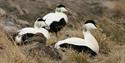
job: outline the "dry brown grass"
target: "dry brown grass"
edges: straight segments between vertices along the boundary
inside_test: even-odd
[[[103,34],[104,30],[102,29],[108,29],[105,27],[106,28],[100,27],[100,25],[102,26],[105,24],[103,23],[108,24],[111,23],[111,24],[113,23],[109,21],[108,23],[107,23],[108,19],[106,18],[103,19],[105,20],[101,19],[104,21],[105,21],[107,22],[98,23],[97,24],[97,28],[98,28],[97,30],[93,30],[92,33],[95,37],[97,40],[99,44],[100,48],[99,54],[94,58],[90,58],[87,54],[82,53],[78,53],[74,51],[69,49],[65,52],[61,52],[60,50],[60,52],[62,55],[62,60],[59,61],[53,60],[48,56],[44,56],[37,54],[34,56],[27,56],[27,53],[25,51],[27,48],[27,46],[17,46],[12,42],[10,40],[9,41],[5,32],[1,30],[0,33],[0,47],[2,47],[2,49],[0,49],[0,61],[3,63],[114,63],[115,60],[115,63],[124,63],[124,55],[125,57],[124,50],[125,52],[124,47],[125,46],[124,43],[121,47],[119,44],[116,44],[109,39],[111,39],[110,35],[108,38],[107,36],[104,32]],[[76,25],[71,24],[66,26],[64,29],[59,32],[60,36],[59,36],[57,41],[57,37],[53,34],[51,34],[51,38],[47,41],[47,45],[49,45],[56,42],[59,40],[65,39],[65,38],[74,36],[77,37],[84,38],[83,35],[83,27],[82,22],[78,22],[80,23],[75,23],[79,25],[77,28],[75,27]],[[110,27],[109,31],[110,33],[110,29],[115,29],[110,25],[108,25],[106,26]],[[32,47],[31,45],[30,47]]]
[[[75,51],[70,49],[66,49],[65,52],[59,51],[62,55],[62,60],[56,61],[58,60],[52,60],[49,56],[45,56],[39,55],[35,50],[36,55],[32,56],[29,56],[25,50],[29,49],[27,48],[32,48],[32,45],[26,46],[19,46],[15,45],[13,41],[11,41],[8,39],[8,35],[7,35],[4,30],[3,32],[1,27],[0,30],[0,63],[125,63],[125,50],[124,37],[122,36],[125,36],[124,32],[125,28],[122,26],[121,26],[124,22],[123,23],[125,16],[125,6],[124,8],[125,1],[123,0],[118,0],[120,1],[116,1],[115,5],[116,5],[114,9],[113,10],[115,14],[116,15],[112,17],[102,16],[98,18],[97,25],[98,29],[97,30],[93,30],[92,33],[98,41],[100,48],[99,54],[94,58],[90,58],[89,55],[82,53],[78,53]],[[80,2],[83,0],[78,0],[77,2],[71,1],[73,2],[69,1],[67,2],[70,3],[74,2],[74,4],[76,4],[81,3],[77,6],[78,5],[71,5],[66,3],[72,11],[73,15],[69,15],[69,23],[64,29],[59,32],[59,36],[57,40],[57,36],[56,38],[54,34],[51,34],[51,38],[47,41],[47,45],[49,45],[58,41],[64,39],[68,37],[73,37],[73,36],[77,37],[84,38],[82,33],[83,29],[82,25],[85,19],[91,19],[95,17],[97,15],[93,15],[90,8],[88,7],[92,5],[87,5],[86,3],[82,6],[83,3]],[[22,15],[17,17],[28,20],[31,22],[32,19],[36,18],[36,14],[38,17],[40,13],[43,14],[47,13],[48,11],[53,10],[45,7],[44,4],[38,3],[39,1],[41,2],[45,2],[41,0],[32,0],[32,3],[30,3],[30,0],[26,0],[28,1],[24,3],[23,1],[19,0],[16,3],[16,0],[11,0],[14,1],[15,4],[20,3],[21,8],[25,8],[25,9],[29,10],[29,15],[22,16]],[[6,1],[6,4],[2,5],[3,8],[7,10],[10,14],[13,14],[18,15],[18,10],[15,9],[15,7],[7,6],[8,5],[9,5]],[[57,3],[56,0],[54,0],[53,4]],[[43,8],[41,10],[41,5],[46,8]],[[83,9],[79,8],[82,7],[85,6],[85,8]],[[13,4],[13,2],[11,2],[10,5],[14,5]],[[96,9],[94,9],[95,13],[97,12]],[[106,15],[110,15],[110,13],[108,14],[105,12]],[[52,7],[52,4],[50,4],[50,7]],[[47,0],[49,5],[50,2]],[[32,5],[33,5],[33,7],[29,6]],[[87,16],[83,16],[85,14]],[[122,17],[123,19],[122,21],[121,19]],[[82,10],[83,11],[78,11],[80,10]],[[101,16],[101,13],[97,13],[100,14]],[[28,3],[29,3],[29,5],[27,5]],[[36,7],[39,6],[39,8]],[[81,14],[82,14],[83,14],[82,17]],[[120,19],[119,18],[116,17],[120,17]],[[1,21],[3,21],[2,19]],[[120,24],[119,23],[120,20]],[[89,4],[89,1],[88,2]],[[22,6],[23,5],[25,6]],[[76,8],[78,9],[75,9]],[[44,9],[46,10],[43,10]],[[77,13],[78,12],[78,15]]]
[[[125,4],[125,0],[119,0],[121,1],[116,1],[116,4],[114,9],[116,13],[116,16],[119,17],[123,17],[124,19],[125,15],[125,11],[124,13],[125,9],[125,6],[124,8]]]
[[[19,46],[14,45],[10,40],[9,41],[6,34],[4,34],[6,33],[0,30],[0,62],[5,63],[25,63],[29,62],[32,63],[36,63],[32,61],[34,60],[29,61],[26,57],[26,56],[22,54],[18,47]]]
[[[28,56],[26,56],[27,52],[26,54],[22,49],[25,49],[25,45],[24,48],[22,45],[22,47],[14,45],[11,41],[9,41],[6,34],[4,33],[6,32],[0,31],[0,43],[1,43],[0,47],[2,47],[2,49],[0,51],[0,61],[3,63],[114,63],[114,60],[117,63],[124,63],[124,52],[125,50],[122,48],[124,48],[124,44],[123,47],[118,46],[120,45],[115,44],[111,41],[110,40],[107,36],[100,31],[99,30],[95,30],[93,31],[92,32],[96,38],[99,43],[100,48],[100,52],[98,56],[97,54],[97,57],[93,58],[91,58],[87,55],[83,53],[78,53],[74,51],[69,49],[65,52],[61,52],[63,57],[62,57],[63,59],[59,61],[57,61],[53,60],[46,56],[47,57],[43,56],[35,55],[34,57]],[[74,31],[71,31],[69,30],[65,28],[65,29],[59,33],[63,34],[59,37],[59,40],[63,39],[65,39],[61,37],[65,37],[66,34],[68,34],[72,36],[76,36],[79,37],[84,38],[82,32],[82,30],[77,30],[71,29]],[[53,43],[54,40],[55,42],[58,41],[51,38],[48,42]],[[67,31],[65,34],[64,31],[66,31],[67,30],[69,31]],[[55,39],[57,38],[53,36]],[[78,33],[79,32],[81,33]]]

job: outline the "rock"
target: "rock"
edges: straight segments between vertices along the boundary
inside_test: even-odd
[[[6,14],[5,9],[4,11],[1,7],[0,9],[0,18],[4,16],[6,16]]]
[[[10,33],[15,33],[18,29],[13,19],[12,21],[10,18],[3,18],[5,19],[0,19],[0,26],[5,32]]]
[[[22,28],[30,26],[30,23],[27,21],[19,19],[16,19],[16,24],[20,25],[21,27]]]
[[[6,26],[3,28],[6,32],[10,33],[14,33],[19,29],[13,26]]]
[[[62,55],[60,54],[58,50],[51,46],[47,46],[41,43],[37,43],[39,44],[36,44],[36,46],[28,50],[29,54],[28,57],[30,54],[31,57],[38,56],[37,60],[38,59],[41,59],[41,57],[48,57],[55,60],[61,60],[62,59]]]

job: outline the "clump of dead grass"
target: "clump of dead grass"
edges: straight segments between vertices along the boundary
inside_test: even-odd
[[[125,10],[124,4],[125,6],[125,0],[119,0],[121,1],[116,1],[116,4],[114,10],[116,14],[115,16],[118,17],[120,17],[125,16],[125,11],[124,13]],[[125,17],[123,17],[123,18],[124,18]]]
[[[100,48],[99,54],[93,59],[87,56],[89,55],[82,53],[78,53],[75,51],[71,50],[67,50],[67,52],[60,52],[63,54],[63,58],[62,60],[57,62],[58,61],[53,60],[48,57],[47,57],[36,55],[34,57],[26,56],[25,53],[20,49],[24,46],[17,46],[14,44],[9,40],[8,40],[7,36],[4,31],[0,31],[0,62],[5,63],[115,63],[124,63],[125,61],[125,53],[124,55],[125,49],[124,51],[125,46],[124,45],[120,45],[113,43],[112,40],[119,40],[123,40],[120,38],[124,37],[120,34],[124,33],[117,30],[115,29],[121,28],[117,26],[117,24],[110,19],[106,17],[103,17],[99,19],[101,20],[97,22],[100,22],[98,23],[100,27],[95,31],[92,32],[95,37],[97,40],[99,44]],[[74,36],[83,38],[82,29],[83,29],[82,24],[83,24],[82,20],[84,20],[83,17],[77,17],[75,16],[72,20],[70,19],[72,22],[68,22],[70,23],[60,32],[60,37],[58,37],[58,40],[52,33],[52,37],[48,40],[48,44],[46,45],[49,45],[65,38]],[[124,0],[120,0],[116,5],[116,7],[114,9],[116,13],[116,17],[118,17],[122,15],[125,15],[124,10],[125,10],[124,5]],[[87,19],[90,19],[90,17],[89,15]],[[102,29],[101,31],[99,30],[98,29]],[[115,42],[119,42],[121,41],[117,41]],[[34,17],[33,15],[32,17]],[[109,39],[113,39],[111,40]],[[72,16],[71,17],[72,19]],[[73,20],[75,21],[72,21]],[[25,47],[24,48],[25,50]]]
[[[112,46],[113,43],[112,42],[109,38],[110,37],[108,37],[104,34],[98,30],[94,31],[93,30],[93,34],[98,42],[100,50],[99,49],[99,53],[104,54],[108,55],[106,54],[110,53],[111,48],[109,47]]]
[[[7,36],[4,31],[0,31],[0,48],[1,46],[0,53],[0,62],[5,63],[25,63],[30,62],[31,63],[35,63],[33,60],[29,61],[26,57],[26,56],[22,54],[18,47],[18,46],[15,45],[11,43],[12,42],[8,40]]]
[[[61,63],[71,63],[69,62],[74,63],[91,63],[88,61],[89,55],[85,54],[81,52],[82,53],[78,53],[78,52],[71,49],[64,49],[67,51],[63,52],[63,61],[62,59]]]

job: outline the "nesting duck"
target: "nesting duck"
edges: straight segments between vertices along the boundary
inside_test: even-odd
[[[66,14],[63,12],[67,12],[67,11],[64,5],[58,5],[56,8],[54,13],[49,13],[42,18],[41,19],[40,21],[38,20],[34,23],[34,27],[39,27],[37,28],[42,27],[44,27],[51,32],[53,32],[57,34],[57,32],[61,30],[68,22],[68,18]],[[38,26],[39,23],[40,26]],[[41,21],[43,22],[40,22]],[[47,28],[47,26],[48,26],[48,27]]]
[[[95,24],[94,20],[87,20],[85,23],[84,28],[85,28],[83,32],[84,35],[84,39],[76,37],[69,38],[59,41],[55,44],[55,48],[59,49],[60,48],[71,48],[79,52],[83,52],[82,51],[86,53],[88,53],[93,56],[97,55],[99,51],[99,46],[97,41],[93,35],[92,35],[90,31],[93,29],[97,29]]]
[[[25,28],[20,29],[22,30],[17,31],[17,32],[14,36],[15,41],[18,43],[25,43],[33,41],[44,43],[47,41],[45,40],[50,38],[50,36],[48,30],[45,29],[45,28],[31,27],[27,27]],[[39,20],[41,19],[36,19]]]

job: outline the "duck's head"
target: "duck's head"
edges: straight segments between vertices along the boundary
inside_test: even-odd
[[[37,18],[37,21],[46,21],[41,18]]]
[[[55,10],[57,12],[67,12],[67,10],[64,5],[61,4],[57,6]]]
[[[94,20],[88,20],[84,23],[85,25],[84,26],[86,30],[98,29],[96,27],[96,24]]]
[[[34,23],[35,26],[33,27],[38,28],[42,28],[49,29],[49,27],[46,23],[45,20],[44,20],[41,18],[37,18],[35,25]]]

